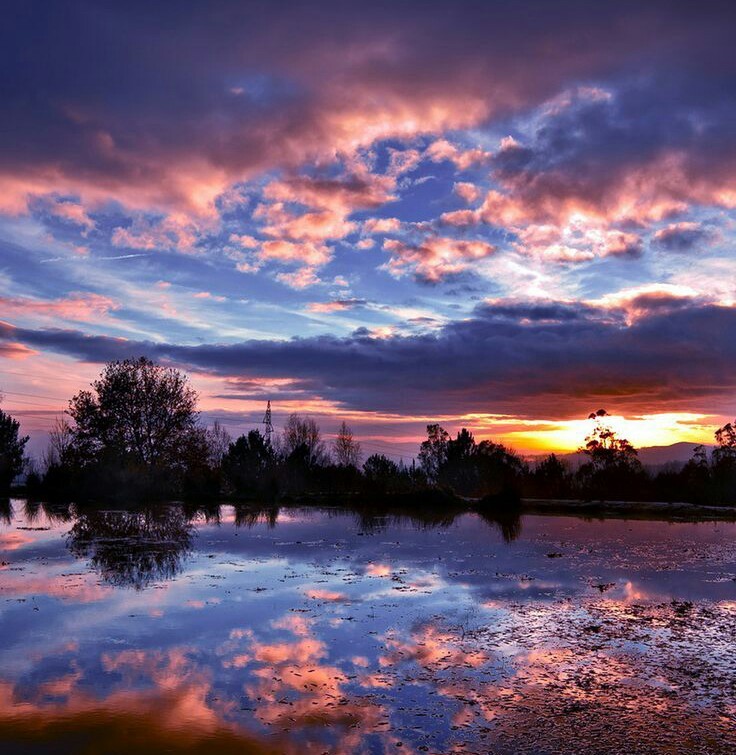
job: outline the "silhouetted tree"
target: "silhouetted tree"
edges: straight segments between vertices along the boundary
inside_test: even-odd
[[[198,426],[196,409],[197,393],[190,387],[187,377],[175,369],[161,366],[142,357],[109,363],[92,386],[92,390],[82,391],[71,399],[68,412],[73,421],[72,465],[79,486],[75,493],[81,497],[99,497],[167,495],[176,492],[186,493],[185,483],[212,489],[210,474],[204,470],[208,465],[208,448],[203,429]]]
[[[527,471],[526,463],[512,450],[501,444],[486,440],[478,444],[475,456],[479,472],[479,483],[478,494],[485,496],[486,503],[505,504],[517,504],[521,497],[523,478]]]
[[[233,492],[240,496],[254,496],[260,493],[274,493],[273,488],[270,492],[267,487],[273,487],[273,477],[276,458],[274,450],[259,431],[254,429],[246,435],[241,435],[229,448],[223,459],[222,465],[225,484],[228,491]]]
[[[531,488],[534,496],[553,498],[565,498],[571,494],[572,486],[572,475],[567,465],[556,454],[550,454],[538,462],[531,473]]]
[[[585,446],[579,449],[589,460],[578,469],[578,478],[586,495],[591,498],[601,499],[641,497],[641,490],[646,486],[647,476],[638,458],[636,450],[628,440],[619,437],[603,418],[609,416],[605,409],[600,409],[587,417],[595,423],[591,434],[587,436]]]
[[[127,457],[148,468],[163,468],[177,464],[180,460],[182,445],[187,442],[196,425],[197,417],[196,406],[197,394],[189,385],[187,377],[176,369],[160,366],[143,357],[135,360],[130,359],[109,363],[103,371],[99,379],[92,383],[92,391],[82,391],[71,399],[68,412],[75,424],[73,429],[76,448],[86,459],[94,459],[98,454],[108,451]]]
[[[232,442],[232,438],[226,429],[216,419],[211,428],[207,428],[206,433],[206,439],[208,450],[209,463],[213,468],[218,469],[221,467],[224,456],[226,455]]]
[[[711,464],[712,495],[714,503],[729,503],[736,502],[736,426],[736,419],[733,423],[727,423],[715,432],[716,448],[712,451]]]
[[[447,441],[444,452],[444,459],[440,462],[437,474],[437,480],[440,484],[448,487],[460,495],[474,495],[478,490],[480,478],[477,455],[478,448],[472,434],[466,428],[462,428],[455,438]]]
[[[0,495],[7,492],[16,476],[23,472],[24,460],[24,448],[30,437],[19,435],[20,425],[18,421],[0,409]]]
[[[369,487],[376,492],[384,493],[395,488],[399,477],[399,468],[395,462],[382,454],[373,454],[366,459],[363,467],[363,471]]]
[[[360,463],[361,451],[360,443],[355,440],[352,432],[349,426],[343,421],[340,426],[332,448],[333,457],[337,465],[347,467],[358,467]]]
[[[447,459],[447,453],[449,438],[447,431],[438,424],[427,425],[427,440],[421,444],[418,456],[421,467],[429,480],[435,482],[438,478],[440,469]]]
[[[49,448],[46,461],[48,465],[55,464],[66,466],[72,463],[74,454],[74,433],[71,425],[66,418],[57,418],[49,433]]]
[[[300,461],[310,467],[326,462],[326,452],[319,428],[314,419],[307,417],[303,418],[293,412],[289,417],[284,427],[281,440],[283,453],[285,457]]]

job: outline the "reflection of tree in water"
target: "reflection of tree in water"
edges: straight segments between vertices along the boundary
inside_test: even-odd
[[[50,524],[65,523],[71,521],[73,517],[72,503],[53,503],[24,500],[22,504],[22,514],[27,525],[35,525],[43,514]],[[17,513],[18,500],[15,507],[12,500],[8,498],[0,498],[0,522],[10,526]]]
[[[30,525],[36,524],[41,518],[42,514],[51,525],[65,523],[73,520],[73,511],[72,504],[61,502],[41,502],[28,499],[23,502],[23,515],[26,521]]]
[[[220,525],[222,518],[222,508],[220,504],[212,502],[196,503],[190,501],[181,504],[182,511],[184,512],[188,520],[193,521],[202,521],[206,524]]]
[[[81,513],[70,531],[68,538],[68,547],[75,556],[88,558],[92,567],[100,573],[106,583],[118,586],[142,589],[154,582],[173,578],[182,570],[184,558],[190,553],[195,528],[180,508],[175,506],[129,511],[94,511]]]
[[[429,506],[424,509],[407,508],[402,510],[394,507],[388,510],[384,507],[362,507],[358,510],[346,508],[330,510],[330,515],[339,516],[348,513],[354,514],[362,531],[369,533],[379,533],[391,527],[408,525],[416,529],[443,529],[452,526],[458,518],[471,513],[467,508],[437,508]],[[500,532],[505,542],[512,542],[521,535],[522,528],[520,511],[515,507],[507,509],[477,511],[478,516],[489,525]]]
[[[13,507],[11,502],[9,498],[0,498],[0,522],[1,522],[7,525],[11,524],[13,516]]]
[[[479,517],[494,528],[499,530],[505,542],[509,543],[516,540],[520,537],[522,530],[522,519],[519,511],[514,509],[495,511],[491,513],[485,512],[479,512]]]
[[[384,510],[362,510],[358,512],[354,512],[360,527],[364,532],[373,533],[381,532],[391,527],[399,527],[408,525],[415,529],[438,529],[446,528],[452,525],[458,516],[458,512],[428,509],[423,511],[405,510],[398,511],[392,510],[388,512]]]
[[[270,528],[274,528],[277,522],[280,510],[278,506],[257,507],[236,505],[234,508],[234,523],[236,527],[242,527],[251,528],[260,524],[265,524]]]

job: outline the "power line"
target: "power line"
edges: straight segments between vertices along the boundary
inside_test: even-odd
[[[357,437],[362,447],[369,450],[400,458],[413,455],[409,449],[397,449],[396,445],[376,440],[364,441]],[[208,418],[233,427],[245,427],[258,424],[253,417],[237,417],[212,414],[204,410]],[[55,410],[49,409],[44,412],[31,412],[21,409],[17,411],[24,418],[30,418],[42,420],[47,420],[52,416],[64,415],[64,410]],[[43,394],[14,391],[0,391],[3,395],[45,399],[63,402],[67,401],[58,397]],[[266,436],[268,437],[277,431],[272,421],[270,402],[268,400],[266,412],[261,424],[266,425]],[[39,409],[46,408],[41,404],[15,399],[14,403],[35,407]],[[15,372],[11,374],[24,374]]]
[[[0,388],[0,394],[5,395],[26,396],[24,397],[43,398],[63,402],[68,400],[57,397],[53,397],[41,394],[30,393],[9,391],[4,390]]]

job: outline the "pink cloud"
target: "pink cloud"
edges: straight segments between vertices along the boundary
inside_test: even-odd
[[[50,317],[82,322],[93,322],[119,308],[119,304],[109,297],[94,293],[72,293],[68,297],[47,301],[17,297],[0,297],[0,313],[12,318],[32,316]]]
[[[282,262],[299,262],[312,267],[321,266],[330,261],[332,253],[328,247],[320,243],[299,243],[281,239],[265,242],[261,245],[258,255],[262,260],[274,260]]]
[[[69,221],[81,227],[87,232],[95,228],[95,223],[89,216],[86,210],[82,205],[69,201],[59,201],[52,206],[51,210],[54,215]]]
[[[369,234],[379,234],[394,233],[401,230],[401,223],[399,219],[395,218],[372,218],[364,221],[363,226],[364,231]]]
[[[475,165],[481,165],[488,162],[493,154],[479,148],[475,148],[468,150],[462,150],[445,139],[438,139],[431,144],[426,153],[429,158],[436,162],[447,160],[453,162],[459,170],[466,170]]]
[[[257,239],[250,235],[231,234],[229,238],[230,242],[235,243],[246,249],[254,249],[258,247],[259,243]]]
[[[307,305],[307,309],[312,312],[319,313],[328,313],[340,311],[344,311],[356,306],[355,302],[348,300],[335,300],[337,301],[323,302],[312,302]]]
[[[297,289],[302,289],[316,285],[321,282],[314,269],[310,267],[303,267],[296,271],[291,273],[280,273],[276,275],[276,279],[288,286]]]
[[[0,357],[10,359],[21,360],[40,353],[21,343],[2,343],[0,346]]]
[[[424,281],[435,283],[449,276],[466,270],[471,262],[485,258],[494,253],[495,247],[487,242],[460,240],[444,237],[431,237],[416,245],[393,239],[384,240],[383,249],[391,253],[391,258],[385,267],[398,278],[410,271]]]
[[[341,239],[357,229],[356,223],[345,220],[341,215],[328,211],[320,211],[307,213],[299,216],[293,215],[283,218],[281,224],[268,226],[262,228],[263,233],[271,236],[284,237],[294,240],[322,241],[329,239]]]
[[[132,225],[128,228],[120,227],[114,229],[111,239],[114,246],[150,251],[163,250],[173,250],[190,254],[197,253],[196,244],[203,232],[214,227],[211,221],[194,220],[182,213],[171,213],[161,220],[152,220],[142,217],[135,218]]]
[[[454,184],[454,192],[469,204],[473,203],[478,200],[481,195],[481,191],[480,188],[473,184],[468,182],[459,182]]]

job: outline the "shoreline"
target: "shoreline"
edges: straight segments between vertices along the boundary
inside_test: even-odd
[[[352,509],[358,511],[417,513],[447,514],[476,513],[487,516],[500,517],[529,514],[578,516],[588,518],[660,519],[664,521],[736,521],[736,506],[658,501],[555,499],[521,498],[514,502],[455,496],[440,490],[398,494],[310,494],[269,501],[222,496],[214,499],[172,499],[140,501],[100,500],[95,501],[39,499],[30,497],[23,490],[14,490],[8,498],[55,506],[73,505],[78,508],[134,508],[142,506],[172,503],[205,507],[230,504],[238,507],[267,508],[314,507]]]
[[[664,519],[679,520],[736,520],[736,506],[726,505],[722,506],[690,503],[686,502],[640,501],[595,501],[556,499],[534,499],[526,498],[521,500],[520,512],[532,514],[567,514],[608,518],[654,518],[658,516]]]

